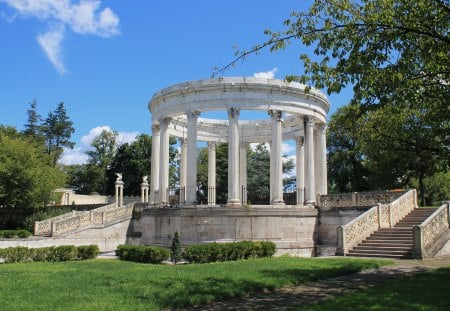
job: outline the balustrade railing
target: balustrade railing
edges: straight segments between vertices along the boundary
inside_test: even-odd
[[[120,207],[116,207],[112,204],[108,205],[89,211],[76,212],[76,211],[42,221],[35,222],[34,231],[34,235],[49,236],[55,236],[85,228],[99,226],[103,226],[122,220],[126,219],[131,217],[134,205],[134,203]]]
[[[417,258],[425,258],[433,256],[439,249],[443,245],[440,245],[439,241],[443,233],[445,233],[450,227],[450,204],[448,201],[440,207],[421,224],[413,227],[413,233],[414,255]],[[447,240],[443,240],[441,244],[445,243]]]
[[[391,203],[387,204],[383,204],[380,202],[374,203],[377,204],[347,224],[345,225],[338,226],[337,231],[337,246],[336,255],[344,255],[355,246],[366,238],[371,234],[380,228],[388,227],[392,227],[407,214],[417,207],[416,190],[413,189],[409,191],[402,196]]]
[[[337,208],[364,207],[370,207],[375,205],[379,203],[386,204],[392,202],[400,197],[406,193],[405,191],[380,191],[378,192],[358,192],[338,194],[318,195],[317,198],[317,204],[319,208],[323,210],[327,210]]]

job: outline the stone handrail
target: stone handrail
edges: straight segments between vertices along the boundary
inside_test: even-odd
[[[54,236],[91,226],[106,225],[113,222],[124,219],[131,216],[133,208],[133,204],[129,204],[121,207],[116,207],[115,204],[110,204],[90,211],[74,211],[42,221],[36,221],[34,227],[34,235],[49,236]]]
[[[404,194],[404,191],[380,191],[376,192],[358,192],[338,194],[318,195],[317,200],[317,204],[321,210],[326,210],[337,208],[364,207],[370,207],[375,205],[378,203],[388,204]]]
[[[416,190],[412,189],[389,205],[379,203],[368,210],[347,224],[342,226],[338,226],[337,231],[337,246],[336,255],[344,255],[355,246],[371,234],[380,228],[387,227],[392,227],[401,219],[411,211],[417,207]]]
[[[35,221],[34,226],[34,235],[39,235],[43,236],[47,235],[51,235],[51,233],[52,223],[71,218],[77,215],[77,213],[81,213],[83,212],[72,211],[68,213],[67,213],[54,217],[40,221]]]
[[[77,215],[71,218],[55,222],[52,223],[52,227],[51,234],[53,236],[59,236],[59,235],[75,231],[92,227],[103,227],[114,223],[118,221],[124,220],[130,218],[132,214],[134,206],[134,203],[132,203],[127,205],[119,207],[112,208],[111,206],[103,207],[98,209],[92,210],[83,214]]]
[[[414,256],[421,259],[433,256],[439,249],[443,245],[436,245],[439,241],[440,237],[450,228],[450,203],[446,202],[440,207],[421,224],[413,227]]]

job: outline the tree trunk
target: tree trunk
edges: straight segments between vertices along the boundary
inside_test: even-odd
[[[418,178],[419,182],[419,190],[421,206],[425,206],[425,192],[424,179],[422,174],[420,174]]]

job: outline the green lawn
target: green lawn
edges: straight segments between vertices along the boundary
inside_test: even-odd
[[[407,277],[403,277],[377,285],[368,289],[334,298],[318,304],[303,308],[302,310],[314,311],[341,310],[380,310],[395,310],[402,311],[406,310],[410,311],[419,310],[429,311],[450,310],[450,267],[440,269],[422,273]]]
[[[376,267],[390,262],[381,260],[360,260],[344,258],[320,259],[307,259],[282,257],[276,258],[245,260],[235,262],[169,266],[143,264],[114,260],[97,260],[51,263],[0,264],[0,310],[146,310],[181,307],[198,303],[245,295],[246,293],[266,290],[291,284],[296,284],[350,273],[363,269]]]

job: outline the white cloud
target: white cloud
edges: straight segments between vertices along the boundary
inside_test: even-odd
[[[259,72],[254,74],[253,76],[256,78],[260,78],[273,79],[275,78],[275,74],[278,69],[279,68],[273,68],[272,70],[265,72]]]
[[[70,0],[0,0],[14,9],[16,14],[25,17],[36,18],[45,22],[49,25],[56,25],[55,29],[44,34],[38,35],[37,40],[51,62],[60,73],[66,72],[60,57],[61,49],[61,43],[64,37],[64,31],[68,26],[74,33],[83,34],[95,35],[103,37],[110,37],[120,34],[119,26],[120,18],[108,7],[100,10],[101,0],[81,0],[77,2]],[[9,18],[10,22],[16,18]]]
[[[291,154],[289,153],[295,152],[295,147],[290,144],[286,143],[282,143],[282,154]]]
[[[82,164],[86,164],[89,159],[85,152],[91,149],[91,143],[95,137],[97,137],[103,130],[109,131],[113,130],[108,126],[99,126],[90,130],[89,133],[81,137],[80,142],[76,144],[75,149],[64,149],[64,151],[59,162],[66,165]],[[135,141],[140,132],[118,132],[117,141],[118,145]]]
[[[44,51],[46,55],[59,73],[62,74],[66,73],[67,71],[62,61],[61,56],[61,43],[63,39],[64,35],[64,27],[59,27],[42,35],[38,35],[37,39],[39,44]]]

